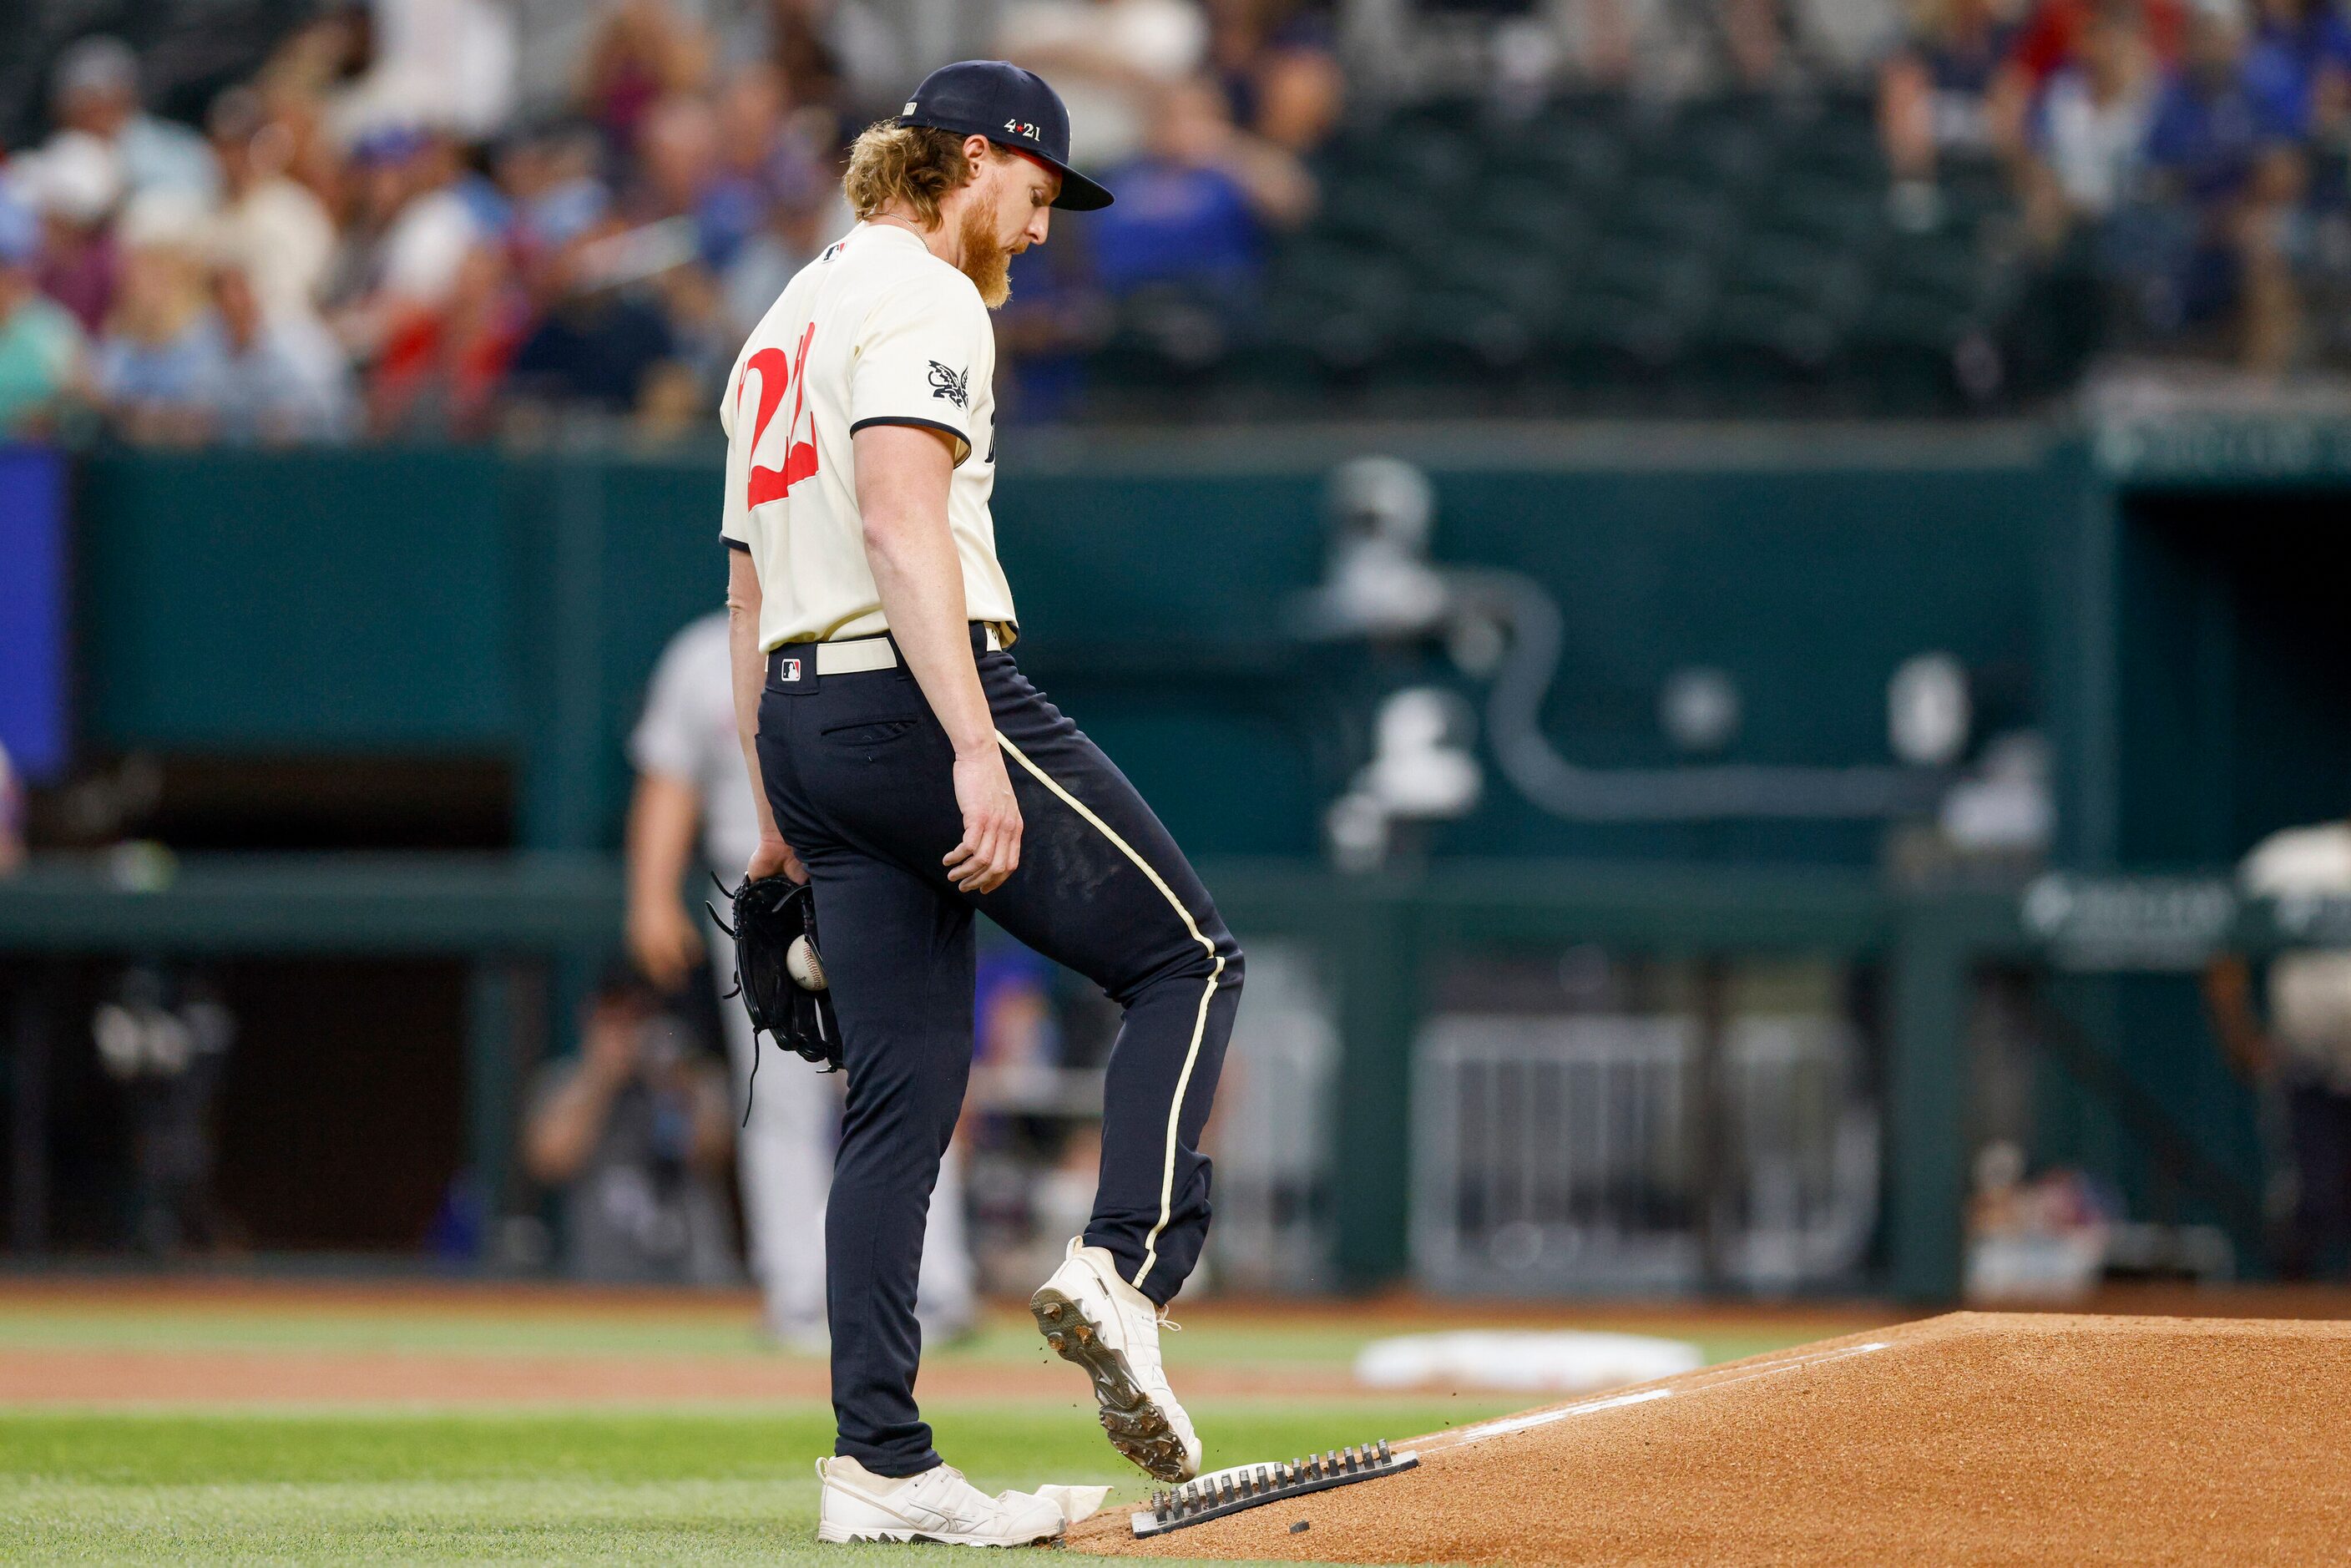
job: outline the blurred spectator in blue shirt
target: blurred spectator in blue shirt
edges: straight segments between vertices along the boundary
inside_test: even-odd
[[[123,267],[120,292],[97,350],[96,390],[118,434],[133,442],[182,445],[210,436],[228,362],[225,329],[210,302],[200,249],[203,211],[175,193],[156,192],[131,204],[122,221]]]
[[[2288,106],[2288,113],[2307,133],[2325,134],[2342,124],[2351,68],[2351,27],[2329,0],[2259,0],[2257,23],[2247,57],[2247,73],[2269,97]]]
[[[678,341],[664,313],[643,287],[617,280],[601,262],[616,239],[628,239],[608,224],[602,232],[583,236],[541,269],[534,281],[546,312],[518,348],[508,369],[508,387],[520,397],[543,402],[589,404],[619,415],[635,412],[664,367],[674,362]]]
[[[2178,193],[2204,206],[2233,203],[2254,190],[2265,168],[2295,162],[2294,148],[2304,130],[2305,99],[2299,78],[2276,57],[2252,54],[2246,26],[2232,0],[2204,0],[2190,23],[2189,56],[2160,90],[2149,135],[2148,158]]]
[[[137,57],[125,43],[110,37],[93,36],[78,41],[61,55],[53,73],[53,106],[61,131],[87,133],[106,143],[120,160],[125,183],[132,193],[160,190],[182,193],[209,204],[218,194],[218,172],[206,141],[193,131],[145,113],[141,102]]]
[[[733,75],[717,99],[718,164],[704,204],[705,235],[724,235],[734,243],[722,253],[705,240],[705,253],[715,267],[732,266],[739,246],[759,233],[773,214],[799,229],[799,243],[811,256],[833,236],[830,226],[840,214],[837,172],[829,142],[832,119],[825,110],[793,106],[781,74],[771,66],[758,63]]]
[[[40,434],[64,400],[78,389],[83,374],[86,340],[72,314],[39,292],[33,267],[41,246],[39,219],[19,202],[0,195],[0,441]]]
[[[270,444],[335,442],[349,439],[355,426],[356,395],[351,371],[340,348],[316,316],[306,311],[272,314],[264,309],[244,271],[225,267],[214,277],[214,300],[224,333],[225,358],[217,383],[215,432],[225,441]]]
[[[1326,8],[1300,0],[1207,0],[1210,61],[1237,123],[1267,141],[1301,156],[1321,146],[1335,127],[1344,104],[1344,82]]]
[[[1058,225],[1049,245],[1022,252],[1010,264],[1011,298],[995,316],[999,358],[998,418],[1002,423],[1051,422],[1082,414],[1088,378],[1083,357],[1103,346],[1115,327],[1115,315],[1093,275],[1086,225]]]
[[[1108,182],[1120,198],[1089,226],[1088,237],[1099,282],[1114,298],[1150,285],[1176,285],[1246,298],[1260,278],[1267,230],[1291,227],[1310,215],[1316,198],[1311,180],[1293,156],[1234,127],[1221,94],[1206,81],[1178,83],[1163,94],[1143,158],[1114,172]]]
[[[508,241],[525,267],[555,253],[605,220],[612,205],[611,193],[598,172],[599,147],[593,129],[576,125],[553,127],[514,138],[498,152],[496,179],[515,214]]]
[[[2248,20],[2232,0],[2200,0],[2189,22],[2187,55],[2158,97],[2147,147],[2148,164],[2167,193],[2185,202],[2195,224],[2191,257],[2179,279],[2180,316],[2192,323],[2236,308],[2240,360],[2247,369],[2270,375],[2285,370],[2299,339],[2300,300],[2291,267],[2292,218],[2305,181],[2302,148],[2308,105],[2299,81],[2274,58],[2257,59],[2251,55]]]
[[[841,193],[831,141],[836,127],[834,112],[823,105],[795,103],[782,71],[763,63],[738,72],[729,82],[719,101],[723,168],[719,183],[751,204],[756,226],[747,232],[721,273],[726,315],[736,342],[727,348],[727,360],[799,269],[854,223]]]

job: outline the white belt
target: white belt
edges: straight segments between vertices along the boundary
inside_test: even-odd
[[[893,641],[885,635],[814,643],[817,674],[820,676],[861,673],[896,668],[900,662]],[[1001,651],[1002,645],[998,631],[991,625],[984,627],[985,645],[988,652]]]

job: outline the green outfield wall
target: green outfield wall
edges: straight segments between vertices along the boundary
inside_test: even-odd
[[[1293,634],[1292,604],[1322,574],[1323,478],[1347,456],[1386,452],[1423,463],[1437,483],[1438,560],[1528,572],[1561,603],[1567,642],[1543,727],[1562,753],[1592,766],[1667,764],[1656,693],[1668,672],[1705,664],[1732,674],[1746,714],[1727,761],[1851,765],[1886,761],[1886,678],[1913,653],[1950,652],[1969,669],[1980,735],[2034,727],[2050,739],[2058,812],[2053,863],[2076,873],[2220,876],[2262,833],[2351,810],[2351,618],[2341,615],[2351,431],[2326,424],[2172,423],[2092,428],[1409,427],[1145,438],[1035,432],[1008,442],[997,507],[1004,555],[1022,603],[1024,666],[1130,770],[1183,841],[1231,884],[1236,927],[1328,938],[1345,974],[1344,1157],[1371,1162],[1347,1186],[1343,1262],[1356,1281],[1391,1274],[1402,1260],[1400,1134],[1416,998],[1419,895],[1384,885],[1364,897],[1319,871],[1321,811],[1364,759],[1371,699],[1409,680],[1473,688],[1437,647],[1313,644]],[[621,745],[664,640],[721,597],[714,455],[643,456],[583,445],[558,450],[89,455],[76,471],[74,685],[84,755],[496,758],[512,764],[515,848],[590,856],[614,844],[627,782]],[[1614,940],[1685,951],[1818,950],[1883,972],[1889,1127],[1888,1277],[1922,1298],[1950,1285],[1964,1178],[1965,998],[1984,964],[2036,966],[2071,1041],[2045,1086],[2035,1154],[2106,1174],[2140,1207],[2225,1224],[2252,1255],[2268,1165],[2254,1101],[2213,1052],[2188,965],[2065,965],[2015,925],[2016,885],[1984,894],[1890,889],[1876,826],[1754,822],[1603,829],[1549,819],[1492,779],[1478,810],[1414,846],[1455,920],[1495,941]],[[548,952],[579,973],[588,959],[544,921],[456,943],[473,952]],[[481,1018],[496,1019],[521,972],[492,965],[476,983]],[[477,1148],[511,1089],[476,1084]],[[1833,879],[1826,925],[1802,915],[1813,874]]]
[[[1816,436],[1787,444],[1683,434],[1530,434],[1507,445],[1371,431],[1328,440],[1141,442],[1008,455],[997,504],[1002,549],[1022,607],[1024,665],[1135,775],[1183,839],[1205,853],[1316,855],[1320,810],[1363,759],[1369,700],[1405,679],[1472,686],[1435,647],[1303,644],[1292,632],[1294,599],[1322,575],[1323,476],[1346,455],[1395,450],[1426,460],[1438,487],[1437,560],[1529,572],[1559,600],[1569,634],[1545,723],[1574,759],[1601,767],[1672,762],[1656,715],[1660,683],[1686,665],[1724,669],[1740,685],[1745,722],[1723,761],[1849,764],[1886,761],[1885,682],[1903,658],[1941,649],[1969,666],[1987,730],[2037,723],[2037,530],[2066,482],[2039,440],[2022,434]],[[521,769],[517,841],[548,849],[611,842],[625,787],[620,744],[663,641],[721,598],[715,458],[639,458],[580,450],[528,455],[456,451],[93,456],[81,465],[78,494],[80,729],[90,748],[242,755],[499,755]],[[1496,788],[1473,817],[1434,832],[1432,852],[1866,863],[1874,834],[1850,826],[1577,827],[1550,820]]]

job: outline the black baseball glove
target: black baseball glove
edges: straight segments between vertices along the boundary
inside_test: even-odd
[[[731,925],[713,909],[712,915],[736,943],[737,989],[754,1028],[755,1048],[761,1031],[772,1035],[778,1044],[829,1072],[841,1068],[840,1034],[819,954],[811,886],[776,875],[747,882],[730,892],[733,919]],[[812,984],[804,986],[791,974],[789,954],[802,938],[806,943],[805,970]],[[755,1050],[752,1078],[756,1082],[757,1053]]]

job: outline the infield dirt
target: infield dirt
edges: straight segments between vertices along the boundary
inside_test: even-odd
[[[1397,1445],[1421,1454],[1419,1469],[1134,1541],[1123,1508],[1081,1526],[1070,1546],[1095,1553],[1330,1562],[1643,1564],[1801,1563],[1805,1564],[2315,1563],[2351,1556],[2351,1322],[1962,1313],[1802,1347]],[[1292,1456],[1211,1455],[1212,1466]]]

